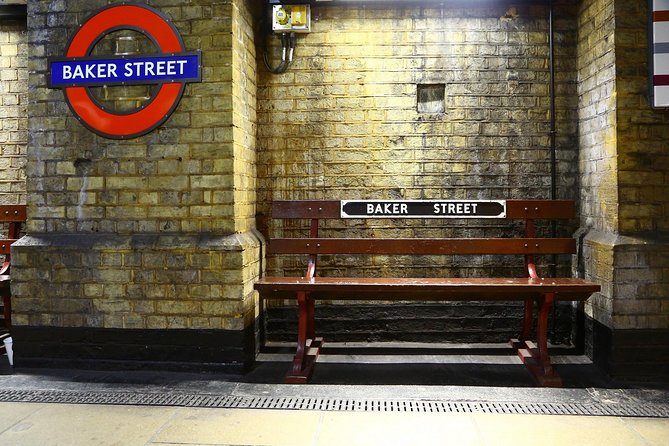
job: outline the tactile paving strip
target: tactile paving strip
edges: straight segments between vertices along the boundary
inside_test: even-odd
[[[474,413],[609,416],[669,418],[669,404],[648,404],[562,403],[479,402],[411,400],[387,400],[332,398],[264,397],[177,393],[64,391],[58,390],[0,390],[0,402],[21,402],[44,403],[125,405],[156,406],[172,406],[213,408],[264,409],[339,411],[436,413]]]

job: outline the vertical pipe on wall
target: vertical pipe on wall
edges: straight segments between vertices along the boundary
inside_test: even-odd
[[[553,200],[557,199],[557,166],[556,119],[556,103],[555,80],[555,66],[554,53],[555,49],[554,40],[554,7],[553,0],[549,0],[548,5],[549,45],[549,72],[550,118],[549,116],[550,124],[549,134],[550,144],[550,199]],[[553,302],[552,313],[551,342],[556,344],[556,306]],[[556,272],[556,256],[552,255],[550,261],[550,275],[555,278]],[[557,230],[556,221],[551,221],[551,237],[557,237]]]
[[[549,0],[549,60],[550,82],[549,88],[550,100],[550,145],[551,167],[551,183],[550,198],[554,201],[557,197],[557,168],[556,145],[556,105],[554,52],[555,48],[554,43],[554,11],[553,0]]]

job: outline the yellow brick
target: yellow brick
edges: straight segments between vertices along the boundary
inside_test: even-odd
[[[148,179],[148,188],[151,190],[157,190],[178,191],[187,190],[189,183],[189,177],[184,175],[175,175],[173,176],[153,176]]]
[[[188,216],[188,208],[183,206],[150,206],[148,209],[148,218],[168,218],[173,219],[184,218]]]
[[[147,178],[143,177],[128,177],[115,176],[106,178],[106,188],[109,189],[139,190],[145,189],[147,182]]]
[[[74,175],[76,170],[74,166],[74,163],[67,161],[69,162],[58,162],[56,165],[56,173],[59,175]]]

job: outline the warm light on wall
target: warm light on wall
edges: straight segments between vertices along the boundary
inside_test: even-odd
[[[316,6],[320,5],[324,6],[345,4],[358,5],[375,4],[393,6],[400,6],[404,4],[408,5],[433,4],[444,6],[476,6],[493,5],[508,4],[509,0],[268,0],[268,5],[276,5],[284,3],[288,1],[293,4],[308,4]],[[548,4],[550,0],[515,0],[511,3],[515,5],[530,4]]]
[[[364,5],[369,4],[373,4],[393,6],[400,6],[404,4],[408,5],[435,4],[445,6],[477,6],[507,4],[509,0],[416,0],[290,0],[290,3],[297,4],[310,4],[316,6],[320,5],[322,6],[348,4]],[[548,4],[549,0],[514,0],[513,5],[530,4]],[[286,2],[286,0],[268,0],[268,4],[275,5]]]
[[[474,4],[499,3],[503,3],[499,0],[312,0],[308,3],[318,4],[337,3],[357,3],[361,4],[368,3],[382,3],[391,4],[414,3],[438,3],[446,5],[446,4],[461,3]],[[549,0],[521,0],[520,1],[516,1],[513,3],[547,3]]]

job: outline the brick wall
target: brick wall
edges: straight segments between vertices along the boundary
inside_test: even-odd
[[[617,124],[617,115],[615,61],[615,12],[613,0],[591,0],[580,4],[578,41],[579,105],[579,131],[580,200],[580,215],[582,226],[591,232],[584,246],[582,273],[585,277],[603,285],[602,292],[594,295],[586,304],[586,313],[598,320],[609,325],[612,313],[613,254],[610,241],[614,239],[618,226]]]
[[[17,363],[39,362],[40,356],[66,362],[77,355],[82,360],[105,361],[117,358],[112,346],[96,343],[111,330],[139,330],[137,337],[148,345],[143,358],[140,349],[128,348],[139,356],[123,358],[132,361],[184,361],[249,363],[253,358],[253,341],[256,312],[252,284],[259,271],[260,244],[254,232],[254,179],[255,85],[254,41],[247,2],[239,0],[218,2],[162,0],[150,3],[169,17],[180,32],[188,50],[202,49],[202,82],[188,84],[182,100],[170,118],[156,130],[144,136],[126,141],[111,140],[96,136],[77,121],[63,99],[63,92],[46,88],[47,57],[63,56],[68,39],[86,17],[108,1],[35,1],[29,4],[30,86],[28,168],[29,235],[15,245],[13,280],[15,333],[23,348],[17,349]],[[211,333],[231,333],[232,345],[221,343],[211,356],[181,355],[187,344],[198,346],[200,335]],[[82,333],[69,354],[58,348],[44,350],[44,330]],[[147,93],[120,87],[104,92],[107,104],[131,107]],[[142,37],[126,32],[110,36],[99,44],[113,49]],[[165,342],[175,342],[165,329],[185,332],[175,349],[151,349]]]
[[[235,230],[243,233],[255,227],[256,205],[256,144],[257,118],[256,114],[257,68],[253,13],[246,1],[238,0],[233,2],[232,15],[232,49],[233,53],[232,68],[232,123],[234,155],[234,178]]]
[[[614,323],[616,327],[654,329],[660,328],[669,329],[669,197],[666,192],[669,188],[669,153],[666,148],[669,137],[669,112],[665,110],[653,110],[649,109],[648,20],[647,3],[616,1],[616,46],[617,106],[619,201],[619,231],[631,240],[618,250],[615,263],[617,293],[614,305]]]
[[[548,198],[550,194],[548,11],[544,6],[509,7],[505,4],[487,7],[419,6],[313,7],[312,33],[298,36],[293,66],[283,75],[270,75],[265,69],[260,73],[258,96],[258,174],[259,214],[268,216],[271,199],[473,199]],[[558,193],[561,198],[577,198],[577,156],[576,31],[575,11],[568,2],[557,2],[556,50],[558,129]],[[322,275],[488,276],[492,274],[522,275],[522,259],[504,259],[485,256],[473,258],[391,258],[322,260],[319,268]],[[402,221],[394,231],[387,222],[348,222],[352,228],[346,235],[363,234],[376,237],[445,235],[490,236],[521,231],[517,225],[500,227],[498,222],[444,222],[432,221]],[[299,274],[305,269],[301,259],[283,259],[277,264],[271,260],[268,267],[278,273]],[[420,105],[419,93],[425,87],[443,95],[443,109]],[[272,235],[295,233],[294,222],[280,225],[264,219],[261,230]],[[499,325],[505,334],[516,330],[487,313],[481,324]],[[277,60],[276,38],[270,40],[270,54]],[[327,222],[328,231],[338,231],[338,222]],[[559,230],[568,235],[576,229],[573,225]],[[461,316],[481,312],[461,309]],[[422,320],[427,331],[429,316]]]
[[[648,28],[647,5],[609,0],[583,2],[579,18],[579,71],[580,121],[582,224],[589,231],[585,239],[584,275],[603,284],[602,291],[589,300],[588,314],[605,325],[620,329],[669,328],[668,283],[666,229],[666,190],[668,176],[666,146],[668,112],[650,109],[648,93]]]
[[[451,7],[370,7],[315,7],[311,33],[298,37],[295,62],[289,72],[275,77],[264,72],[260,79],[259,106],[260,190],[263,203],[273,198],[468,198],[547,197],[549,193],[548,81],[546,9],[541,7],[463,9]],[[574,96],[574,24],[569,20],[559,20],[557,58],[560,123],[560,195],[573,197],[576,167]],[[443,85],[445,113],[420,113],[417,109],[417,85]]]
[[[48,358],[63,366],[73,361],[150,362],[249,362],[253,355],[254,321],[258,311],[251,286],[261,267],[259,235],[255,232],[256,206],[262,232],[288,235],[297,228],[268,223],[269,201],[282,198],[545,198],[549,197],[548,76],[546,6],[380,6],[314,7],[313,33],[299,36],[294,65],[279,77],[256,69],[263,47],[254,34],[259,24],[255,3],[242,0],[157,0],[150,2],[174,20],[189,49],[203,49],[203,83],[190,84],[175,114],[152,134],[128,141],[111,141],[93,135],[74,119],[59,90],[46,89],[47,57],[62,56],[68,38],[92,11],[109,3],[102,0],[45,0],[29,2],[29,27],[4,21],[0,27],[0,100],[2,104],[0,202],[29,204],[29,236],[17,243],[13,281],[17,364],[43,364]],[[580,200],[582,254],[574,271],[603,285],[602,291],[589,300],[585,311],[608,341],[587,340],[591,355],[614,353],[603,362],[625,364],[634,373],[652,356],[642,346],[665,339],[669,322],[668,205],[667,111],[649,109],[647,95],[647,3],[613,0],[556,1],[558,197]],[[518,262],[479,257],[472,259],[443,258],[391,263],[388,259],[354,260],[360,274],[459,275],[519,274]],[[451,313],[425,305],[424,313],[394,313],[389,320],[407,319],[396,333],[420,340],[431,317],[466,315],[469,319],[433,319],[440,329],[453,322],[453,334],[478,325],[505,335],[517,313],[508,308],[457,308]],[[449,229],[434,221],[401,223],[403,236],[501,234],[519,228],[464,223]],[[147,95],[146,89],[99,90],[108,106],[133,107]],[[352,309],[352,337],[386,330],[384,314],[362,307],[369,331]],[[374,237],[397,235],[382,222],[351,222],[357,229],[371,230]],[[298,260],[268,264],[273,271],[298,272],[305,266]],[[324,274],[349,274],[349,265],[324,263]],[[560,226],[559,233],[572,234],[576,225]],[[335,312],[331,334],[341,333]],[[269,45],[276,59],[277,39]]]
[[[26,39],[26,23],[2,21],[0,25],[0,204],[17,204],[26,202],[25,167],[25,157],[28,136],[27,135],[27,57],[28,49]]]
[[[159,232],[203,232],[229,233],[235,230],[235,216],[231,197],[235,167],[232,147],[233,111],[230,95],[233,87],[231,38],[232,2],[222,2],[214,7],[208,2],[194,2],[185,7],[176,1],[165,1],[152,4],[171,17],[183,36],[187,49],[203,49],[203,82],[188,85],[181,103],[169,119],[169,123],[148,136],[124,142],[102,139],[80,126],[66,105],[61,91],[46,88],[46,57],[62,55],[68,39],[76,29],[74,25],[108,2],[36,2],[31,5],[30,24],[30,46],[36,50],[30,58],[31,85],[35,85],[34,104],[30,110],[33,145],[29,154],[29,168],[35,172],[29,191],[31,209],[30,233],[59,232],[112,232],[116,233]]]
[[[586,351],[604,368],[617,377],[637,379],[666,379],[667,361],[666,341],[669,331],[669,249],[667,225],[667,183],[669,179],[666,148],[669,113],[665,110],[652,110],[649,105],[648,32],[647,3],[612,0],[592,0],[581,3],[579,15],[579,107],[581,188],[583,252],[580,274],[601,284],[602,291],[594,295],[585,306],[589,318]]]
[[[618,226],[618,214],[617,209],[618,195],[616,122],[617,104],[614,93],[616,88],[616,69],[614,4],[613,0],[598,0],[581,2],[579,16],[578,48],[579,98],[579,137],[581,182],[580,207],[581,218],[587,226],[602,231],[616,231]]]
[[[648,33],[648,5],[644,2],[632,2],[616,1],[616,53],[617,99],[618,157],[620,209],[620,232],[627,234],[669,233],[669,196],[666,192],[669,185],[669,153],[666,148],[669,137],[669,112],[665,110],[650,110],[649,94]]]
[[[259,211],[266,215],[271,199],[337,198],[460,199],[548,198],[550,192],[548,120],[548,62],[547,11],[544,7],[459,9],[454,7],[398,8],[315,7],[311,33],[298,38],[295,63],[284,75],[261,74],[259,92]],[[557,26],[559,196],[573,199],[576,193],[575,48],[575,24],[562,9]],[[417,103],[418,85],[443,85],[445,113],[419,113]]]

